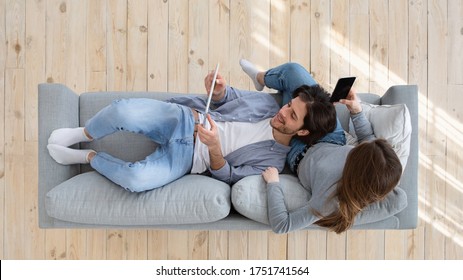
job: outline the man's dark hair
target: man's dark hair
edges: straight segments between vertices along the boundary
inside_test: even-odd
[[[303,85],[295,90],[293,93],[293,98],[300,97],[301,100],[306,103],[307,114],[304,118],[304,124],[302,129],[308,129],[309,134],[305,136],[294,136],[309,145],[313,145],[315,143],[327,134],[335,130],[337,120],[335,107],[329,100],[331,95],[319,85],[307,86],[309,85]]]

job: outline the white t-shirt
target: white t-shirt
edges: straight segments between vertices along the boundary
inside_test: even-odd
[[[273,133],[270,124],[271,117],[256,123],[236,122],[216,122],[218,130],[222,153],[224,157],[230,153],[244,146],[267,140],[273,140]],[[197,137],[194,149],[193,164],[191,172],[192,174],[201,173],[207,170],[207,167],[210,166],[210,159],[207,146],[200,141],[198,135]],[[204,119],[204,114],[199,114],[200,123],[202,123]],[[206,120],[206,128],[210,129],[210,123]]]

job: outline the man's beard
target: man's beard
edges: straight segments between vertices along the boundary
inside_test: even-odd
[[[288,129],[283,123],[278,120],[277,120],[281,125],[281,127],[278,127],[273,124],[274,117],[270,121],[270,126],[274,129],[283,134],[288,135],[295,135],[297,132],[297,130],[295,131]]]

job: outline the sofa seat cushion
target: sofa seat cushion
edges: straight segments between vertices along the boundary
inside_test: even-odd
[[[248,218],[261,223],[269,224],[267,205],[267,191],[266,184],[261,175],[254,175],[242,179],[232,186],[232,204],[239,213]],[[401,188],[397,187],[383,199],[384,200],[373,203],[368,206],[357,215],[354,224],[356,226],[387,220],[403,210],[407,205],[407,195]],[[311,197],[311,195],[300,183],[297,177],[283,173],[280,177],[280,182],[283,187],[284,197],[286,206],[289,211],[299,208],[307,204]]]
[[[232,203],[236,211],[248,218],[261,223],[269,224],[267,205],[267,191],[265,182],[261,175],[247,176],[234,184],[232,188]],[[296,209],[305,205],[310,200],[311,196],[309,192],[303,188],[299,182],[298,178],[293,175],[285,174],[280,174],[280,180],[281,184],[286,187],[283,188],[285,202],[288,209]]]
[[[230,197],[230,188],[227,184],[205,176],[195,175],[187,175],[161,188],[141,193],[135,193],[129,192],[118,186],[96,172],[87,172],[76,176],[60,184],[46,194],[46,210],[48,215],[57,219],[76,223],[119,226],[171,225],[184,224],[193,224],[213,222],[225,218],[229,213],[231,208]]]

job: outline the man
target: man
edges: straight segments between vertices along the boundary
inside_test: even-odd
[[[207,171],[213,177],[231,185],[246,176],[260,174],[268,167],[273,166],[279,170],[283,169],[290,142],[293,137],[302,138],[319,131],[326,133],[333,130],[336,123],[336,113],[325,91],[314,88],[304,88],[295,91],[295,95],[291,102],[280,109],[271,95],[256,92],[242,91],[226,85],[225,79],[219,74],[213,93],[211,115],[203,116],[206,103],[204,97],[184,97],[174,98],[167,102],[150,99],[129,99],[117,100],[100,111],[86,123],[85,127],[57,129],[50,135],[48,147],[50,154],[58,163],[65,164],[89,163],[97,171],[115,183],[132,192],[139,192],[161,187],[189,173],[203,173]],[[67,147],[79,142],[96,140],[118,131],[128,131],[142,134],[159,144],[157,150],[143,160],[133,163],[123,161],[106,153],[89,150],[75,150]],[[305,118],[314,104],[319,108],[315,114],[319,114],[326,122],[314,124]],[[212,86],[212,73],[205,78],[206,91]],[[205,127],[200,124],[205,116],[208,121]]]

